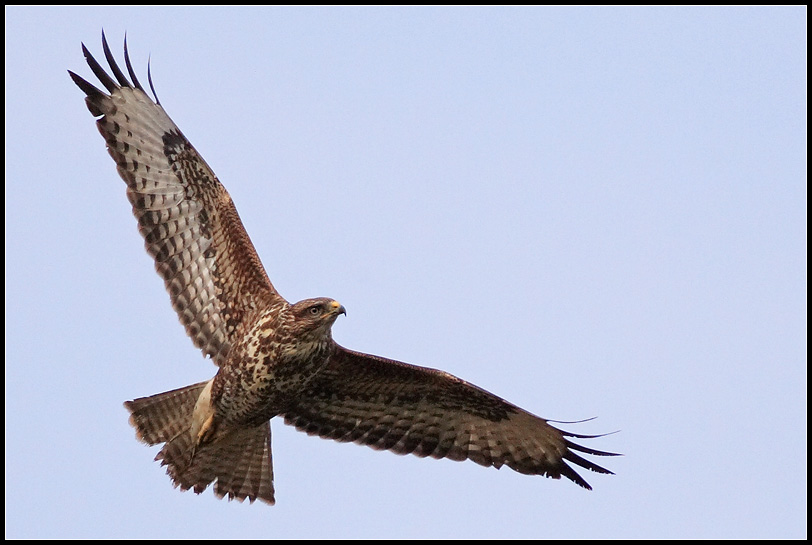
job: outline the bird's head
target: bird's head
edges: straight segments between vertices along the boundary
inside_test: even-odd
[[[289,311],[292,316],[297,327],[305,331],[329,330],[332,325],[340,314],[346,315],[346,309],[338,302],[329,298],[314,298],[300,301],[291,306]]]

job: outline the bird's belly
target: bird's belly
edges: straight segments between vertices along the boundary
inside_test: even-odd
[[[224,420],[244,424],[259,424],[281,413],[295,399],[326,364],[328,357],[312,357],[305,359],[259,358],[230,372],[221,368],[223,378],[221,392],[216,401],[218,412]]]

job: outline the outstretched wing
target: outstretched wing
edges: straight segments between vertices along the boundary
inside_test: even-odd
[[[148,252],[154,259],[157,272],[163,277],[173,306],[195,345],[220,366],[233,340],[233,335],[247,312],[280,299],[268,277],[244,228],[229,194],[203,159],[165,112],[156,97],[152,100],[139,83],[131,66],[125,38],[124,53],[131,84],[116,63],[102,33],[104,53],[115,79],[108,75],[83,44],[83,51],[90,68],[109,93],[105,93],[69,70],[72,79],[86,95],[86,106],[97,119],[97,125],[117,166],[118,172],[128,186],[127,193]],[[155,97],[150,74],[149,83]]]
[[[609,470],[579,456],[575,451],[598,456],[616,456],[572,443],[567,437],[584,438],[596,437],[563,432],[542,419],[490,393],[447,373],[348,350],[338,345],[328,365],[308,386],[284,415],[285,422],[308,434],[343,442],[354,442],[397,453],[460,460],[469,459],[484,466],[507,466],[521,473],[543,475],[554,478],[566,477],[588,490],[592,488],[567,462],[600,473],[612,474]]]

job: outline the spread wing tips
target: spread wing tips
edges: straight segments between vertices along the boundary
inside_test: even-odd
[[[603,451],[586,447],[568,440],[564,439],[566,450],[562,457],[563,459],[580,467],[597,473],[604,474],[614,475],[613,472],[595,463],[580,456],[577,452],[597,456],[622,456],[622,454]],[[586,489],[591,490],[592,488],[582,477],[567,464],[563,462],[561,470],[561,474]],[[579,434],[558,430],[564,437],[570,437],[582,439],[592,439],[606,436],[618,432],[613,432],[605,434],[591,435]]]
[[[582,468],[601,474],[615,475],[613,472],[591,461],[584,458],[575,452],[598,456],[622,456],[622,454],[602,451],[582,446],[565,439],[564,441],[567,448],[563,455],[563,459]],[[564,461],[561,468],[561,474],[585,489],[592,490],[591,486],[575,471]],[[610,434],[594,435],[585,435],[573,434],[566,432],[560,432],[565,436],[583,438],[595,438],[604,436]]]
[[[588,460],[585,459],[569,450],[564,456],[564,460],[568,461],[582,468],[601,474],[614,475],[613,472]],[[591,486],[576,472],[568,464],[562,463],[561,474],[574,482],[587,489],[592,490]]]
[[[127,74],[119,67],[112,53],[103,30],[102,33],[102,44],[105,58],[115,79],[111,77],[90,52],[83,42],[82,49],[86,61],[94,74],[110,94],[123,87],[133,88],[144,91],[134,71],[129,54],[126,34],[124,40],[124,57]],[[94,96],[105,93],[69,70],[72,80],[89,96]],[[148,69],[149,84],[156,102],[160,104],[155,93],[150,73]]]

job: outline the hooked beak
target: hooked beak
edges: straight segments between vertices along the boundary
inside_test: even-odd
[[[331,312],[338,315],[339,314],[344,314],[346,317],[346,311],[345,307],[338,302],[334,300],[333,300],[331,304]]]

